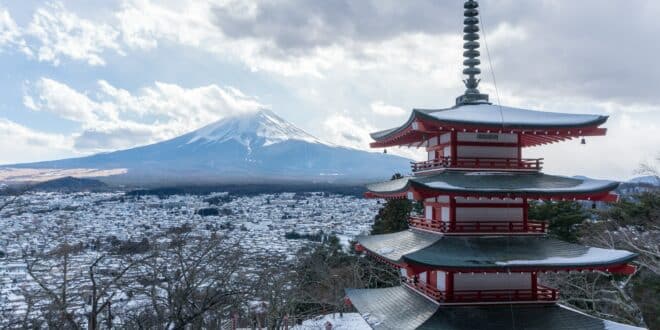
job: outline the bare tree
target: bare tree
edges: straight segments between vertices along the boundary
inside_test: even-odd
[[[245,262],[245,258],[237,243],[231,243],[218,236],[205,237],[186,234],[174,234],[167,237],[166,243],[154,247],[151,256],[140,265],[140,273],[138,280],[143,285],[136,293],[146,297],[144,302],[129,315],[131,325],[143,328],[182,329],[187,326],[202,327],[212,323],[217,325],[221,318],[230,319],[230,309],[243,300],[250,290],[241,271]]]
[[[25,320],[45,319],[49,327],[73,329],[84,328],[83,324],[87,324],[86,329],[99,329],[103,318],[105,317],[105,326],[113,327],[110,307],[116,296],[130,289],[128,283],[123,281],[126,275],[145,259],[145,257],[104,253],[99,253],[93,257],[85,253],[82,243],[71,243],[69,222],[63,219],[56,234],[49,238],[58,240],[59,244],[49,251],[33,251],[27,247],[23,250],[23,259],[26,264],[29,277],[36,287],[23,293],[27,302],[38,302],[38,310],[28,310]]]
[[[296,318],[305,319],[324,314],[344,311],[346,307],[345,300],[344,288],[384,287],[401,284],[396,269],[384,264],[375,261],[369,257],[354,255],[343,251],[342,247],[331,239],[329,242],[314,249],[310,252],[302,250],[296,268],[296,278],[294,284],[294,296],[296,307]]]
[[[644,319],[639,307],[630,292],[630,284],[635,275],[614,276],[608,273],[598,271],[585,273],[578,272],[564,273],[546,273],[540,278],[543,282],[560,289],[562,302],[595,316],[620,322],[644,325]]]
[[[0,218],[4,217],[3,210],[16,203],[19,201],[21,196],[28,192],[31,188],[30,186],[26,186],[18,189],[13,189],[8,188],[0,189]]]
[[[270,329],[279,329],[283,328],[284,324],[294,320],[289,317],[295,314],[294,281],[296,274],[295,266],[290,261],[286,261],[283,256],[269,256],[257,262],[262,266],[253,284],[252,303],[247,305],[244,309],[250,311],[250,318],[256,321],[257,326],[266,326]]]
[[[660,153],[658,153],[653,160],[654,161],[645,162],[641,164],[640,165],[636,172],[637,174],[641,174],[659,176],[660,174]]]
[[[34,251],[25,245],[23,252],[23,259],[27,267],[27,272],[31,280],[37,285],[37,289],[27,294],[30,299],[43,301],[48,308],[43,310],[42,315],[36,316],[45,318],[50,326],[78,329],[80,326],[72,309],[71,294],[69,289],[72,279],[70,272],[71,262],[71,254],[75,252],[76,247],[69,244],[69,238],[70,230],[65,220],[61,225],[57,237],[62,239],[58,246],[50,251]]]
[[[113,324],[111,315],[111,308],[113,300],[118,294],[126,290],[129,286],[125,283],[122,283],[126,274],[137,267],[135,266],[142,263],[149,257],[143,257],[133,258],[129,256],[125,256],[117,261],[109,275],[98,278],[97,270],[100,262],[107,258],[108,254],[101,254],[94,260],[88,268],[88,286],[82,290],[89,296],[85,299],[88,303],[89,307],[89,311],[86,315],[88,325],[86,329],[98,329],[100,325],[99,318],[105,315],[106,319],[105,326],[111,328]]]

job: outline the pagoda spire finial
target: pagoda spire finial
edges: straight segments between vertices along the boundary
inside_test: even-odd
[[[463,54],[465,59],[463,63],[465,67],[463,70],[463,74],[469,77],[463,81],[466,87],[464,95],[459,96],[456,100],[456,105],[466,104],[483,103],[488,102],[488,95],[479,93],[478,87],[480,80],[476,76],[482,73],[479,67],[480,62],[479,57],[480,53],[478,49],[480,46],[479,41],[479,13],[478,9],[479,5],[477,1],[473,0],[469,0],[464,2],[464,33],[463,40],[465,41],[463,47],[465,50]]]

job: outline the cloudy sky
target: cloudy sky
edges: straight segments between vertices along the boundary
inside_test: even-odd
[[[142,145],[170,138],[233,114],[267,107],[315,136],[334,143],[367,149],[368,132],[397,126],[404,121],[412,108],[443,108],[453,105],[454,98],[462,92],[461,61],[462,1],[417,0],[405,1],[384,0],[282,1],[211,0],[177,1],[124,0],[0,1],[0,164],[55,159]],[[584,146],[577,141],[526,150],[524,156],[546,158],[546,172],[619,179],[631,177],[640,163],[650,161],[660,150],[660,67],[657,63],[660,1],[482,0],[481,11],[501,104],[550,111],[609,114],[608,136],[590,138]],[[497,101],[490,68],[484,65],[481,89]],[[416,156],[415,150],[390,150]]]

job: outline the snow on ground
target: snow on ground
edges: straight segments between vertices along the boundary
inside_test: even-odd
[[[336,314],[330,314],[322,316],[309,320],[304,321],[302,325],[295,326],[291,329],[298,330],[325,330],[326,322],[329,322],[334,326],[330,329],[337,330],[367,330],[371,329],[367,322],[361,317],[359,313],[344,313],[342,318],[338,313]]]

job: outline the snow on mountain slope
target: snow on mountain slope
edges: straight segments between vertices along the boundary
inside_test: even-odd
[[[132,184],[136,182],[154,182],[175,181],[179,183],[204,183],[213,182],[234,183],[274,181],[319,182],[363,182],[386,179],[396,172],[405,173],[409,172],[409,159],[388,154],[369,152],[327,143],[309,134],[266,109],[223,119],[194,131],[172,139],[145,146],[84,157],[35,163],[0,166],[0,168],[35,169],[99,169],[104,170],[123,169],[121,174],[103,179],[109,182],[113,180],[123,184]]]
[[[256,146],[266,146],[290,140],[297,140],[312,143],[325,143],[279,117],[270,110],[261,110],[255,113],[248,113],[226,118],[206,126],[194,132],[192,137],[188,143],[192,143],[200,141],[211,143],[220,143],[232,140],[236,141],[249,148]]]

